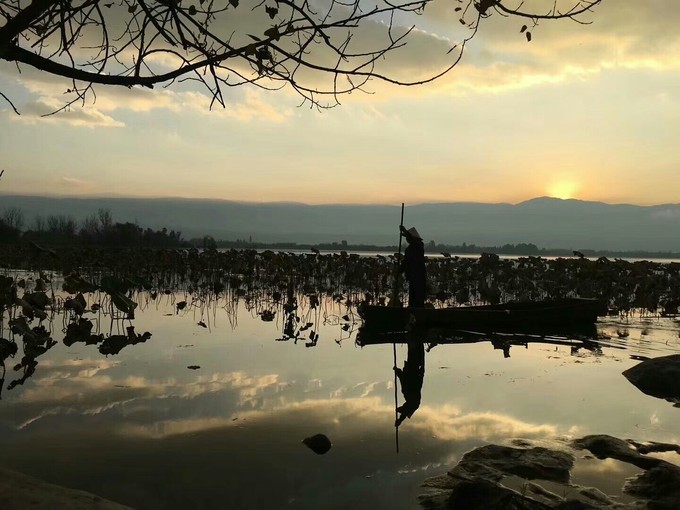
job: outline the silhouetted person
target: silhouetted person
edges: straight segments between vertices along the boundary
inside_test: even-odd
[[[410,341],[408,345],[407,359],[405,360],[403,369],[393,367],[401,385],[401,390],[405,400],[404,404],[396,408],[399,415],[395,422],[395,426],[399,426],[406,418],[410,418],[419,407],[421,402],[421,393],[425,370],[425,358],[424,343],[416,341]]]
[[[407,230],[402,225],[400,228],[401,233],[405,238],[408,244],[405,250],[404,257],[401,267],[402,272],[404,272],[409,285],[409,296],[408,307],[424,307],[426,292],[426,276],[424,250],[424,246],[422,238],[414,226]]]

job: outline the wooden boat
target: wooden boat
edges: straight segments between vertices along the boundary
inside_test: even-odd
[[[406,344],[414,342],[427,344],[430,348],[436,345],[451,345],[490,342],[495,349],[506,349],[512,346],[521,346],[526,347],[530,344],[563,345],[571,347],[574,352],[583,349],[594,352],[601,352],[601,342],[597,334],[597,328],[592,324],[579,331],[556,329],[549,333],[505,332],[482,333],[473,331],[444,328],[435,328],[417,329],[410,331],[383,331],[372,329],[359,328],[356,338],[356,344],[362,347],[370,345],[389,344]],[[623,347],[606,344],[608,348],[621,349]]]
[[[593,325],[601,315],[606,315],[606,308],[598,299],[572,298],[535,302],[516,302],[494,305],[442,308],[407,308],[369,305],[361,305],[358,310],[364,322],[364,328],[368,329],[388,331],[398,331],[436,327],[442,327],[485,332],[516,331],[535,331],[555,329],[565,330],[570,329],[579,330]]]

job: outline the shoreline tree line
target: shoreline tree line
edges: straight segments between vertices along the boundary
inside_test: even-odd
[[[392,253],[398,250],[397,245],[349,244],[346,240],[321,243],[275,242],[258,242],[251,239],[217,240],[210,236],[187,239],[182,238],[181,232],[164,228],[156,230],[130,222],[115,222],[110,209],[102,209],[79,222],[70,215],[37,215],[28,224],[22,209],[11,206],[0,213],[0,244],[34,243],[46,246],[80,245],[87,246],[181,248],[220,249],[235,249],[315,251],[347,251]],[[438,243],[431,240],[425,243],[425,251],[430,254],[440,254],[444,256],[493,254],[524,256],[567,256],[639,258],[653,258],[680,259],[680,253],[669,251],[617,251],[580,248],[576,252],[571,248],[544,248],[532,243],[507,244],[496,246],[487,246],[463,243],[457,245]]]
[[[181,237],[181,232],[164,228],[157,230],[142,227],[132,222],[114,222],[111,210],[101,208],[96,214],[92,214],[80,222],[68,215],[38,215],[26,226],[25,216],[20,208],[12,207],[5,210],[0,216],[0,243],[33,243],[50,246],[77,245],[96,245],[126,247],[143,247],[175,248],[188,245]]]

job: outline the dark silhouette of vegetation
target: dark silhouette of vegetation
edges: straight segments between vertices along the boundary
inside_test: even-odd
[[[12,207],[4,210],[4,211],[0,217],[0,242],[15,242],[21,237],[21,228],[23,225],[23,214],[19,208]]]
[[[268,1],[230,0],[199,2],[123,0],[104,3],[97,0],[75,2],[0,0],[0,59],[13,63],[19,72],[22,65],[31,66],[47,74],[64,77],[72,81],[67,91],[67,107],[92,93],[92,84],[153,87],[157,84],[188,80],[196,81],[208,89],[214,103],[225,105],[222,88],[251,83],[266,89],[279,89],[287,85],[312,104],[323,107],[338,104],[338,95],[362,89],[368,80],[377,79],[400,85],[415,85],[429,82],[447,73],[458,64],[468,43],[490,16],[509,18],[517,23],[517,35],[530,42],[537,23],[545,20],[570,19],[587,24],[582,15],[589,13],[602,0],[557,0],[544,7],[528,5],[517,0],[462,0],[450,8],[459,15],[458,34],[451,34],[454,44],[440,49],[438,68],[426,75],[404,78],[382,65],[384,60],[424,34],[416,29],[417,19],[432,0],[406,0],[368,4],[355,0],[314,3],[285,0]],[[0,95],[14,107],[7,95],[0,91]]]
[[[346,253],[321,254],[244,250],[128,248],[108,248],[66,245],[42,251],[29,244],[13,244],[0,249],[0,268],[11,268],[12,276],[0,276],[0,323],[9,320],[9,340],[0,342],[3,363],[17,354],[16,338],[23,339],[23,357],[13,368],[22,375],[7,386],[8,390],[23,382],[34,373],[40,356],[54,346],[53,329],[43,324],[63,316],[66,346],[78,342],[97,345],[100,354],[115,355],[122,349],[149,340],[150,333],[136,334],[132,322],[137,311],[166,299],[173,305],[176,314],[200,316],[197,327],[210,328],[210,314],[222,309],[234,326],[239,307],[265,322],[277,321],[283,334],[278,340],[314,347],[319,343],[319,323],[339,326],[338,344],[351,336],[358,321],[357,308],[364,304],[386,304],[393,295],[395,256],[364,257]],[[572,297],[596,298],[606,303],[610,311],[625,316],[632,314],[677,316],[680,305],[680,264],[605,259],[524,257],[504,260],[491,253],[477,258],[442,257],[426,259],[429,292],[425,304],[434,308],[525,301],[531,302]],[[108,336],[100,330],[105,317],[111,321]],[[63,280],[47,272],[54,269],[64,272]],[[403,300],[405,285],[399,285],[397,300]],[[14,272],[20,269],[33,271],[27,274]]]
[[[327,254],[300,254],[270,251],[240,250],[157,249],[153,248],[103,249],[68,245],[54,249],[53,253],[37,250],[32,244],[9,245],[0,252],[0,268],[23,269],[56,269],[68,274],[75,272],[92,283],[81,291],[102,285],[103,274],[125,279],[127,288],[115,291],[125,296],[130,288],[155,288],[157,292],[181,288],[215,293],[232,292],[244,298],[263,293],[278,297],[278,302],[289,302],[288,296],[298,293],[305,295],[328,295],[354,306],[361,301],[383,305],[393,293],[395,256],[364,257],[346,252]],[[626,314],[638,310],[653,314],[676,314],[680,303],[680,263],[599,259],[522,257],[515,259],[503,259],[493,254],[484,254],[478,258],[450,257],[431,257],[426,260],[427,288],[426,302],[438,307],[502,303],[510,301],[538,301],[577,297],[599,299],[615,311]],[[405,287],[403,282],[398,288],[402,295]],[[143,286],[137,278],[144,278]]]
[[[163,248],[172,248],[186,245],[181,237],[181,232],[169,231],[165,228],[156,231],[130,222],[114,222],[111,212],[106,209],[100,209],[96,215],[91,215],[79,224],[73,217],[62,215],[36,216],[28,230],[22,232],[20,228],[24,225],[23,213],[20,209],[10,208],[0,218],[0,243],[13,243],[21,241],[29,243],[51,246],[74,245],[92,245],[130,247],[140,246]]]
[[[4,222],[2,218],[0,218],[0,243],[8,243],[15,242],[19,240],[21,235],[21,232]]]
[[[531,243],[506,244],[498,246],[485,246],[463,243],[459,245],[442,244],[431,240],[424,245],[425,253],[432,254],[440,254],[446,257],[458,255],[480,255],[484,253],[492,253],[502,255],[531,256],[561,256],[565,257],[578,256],[597,258],[602,256],[628,258],[649,258],[680,259],[680,253],[669,251],[653,251],[633,250],[623,251],[582,249],[578,251],[565,248],[543,248]],[[248,249],[262,250],[267,249],[277,250],[316,251],[342,251],[395,253],[399,247],[395,245],[350,244],[345,241],[312,244],[308,243],[286,242],[279,242],[271,243],[237,239],[233,241],[229,240],[223,240],[215,241],[215,246],[219,248]],[[200,239],[191,239],[188,243],[198,247],[202,246]]]

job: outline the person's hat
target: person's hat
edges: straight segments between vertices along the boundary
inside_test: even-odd
[[[407,232],[410,236],[416,239],[422,240],[423,239],[420,235],[415,227],[412,227],[408,229]]]

